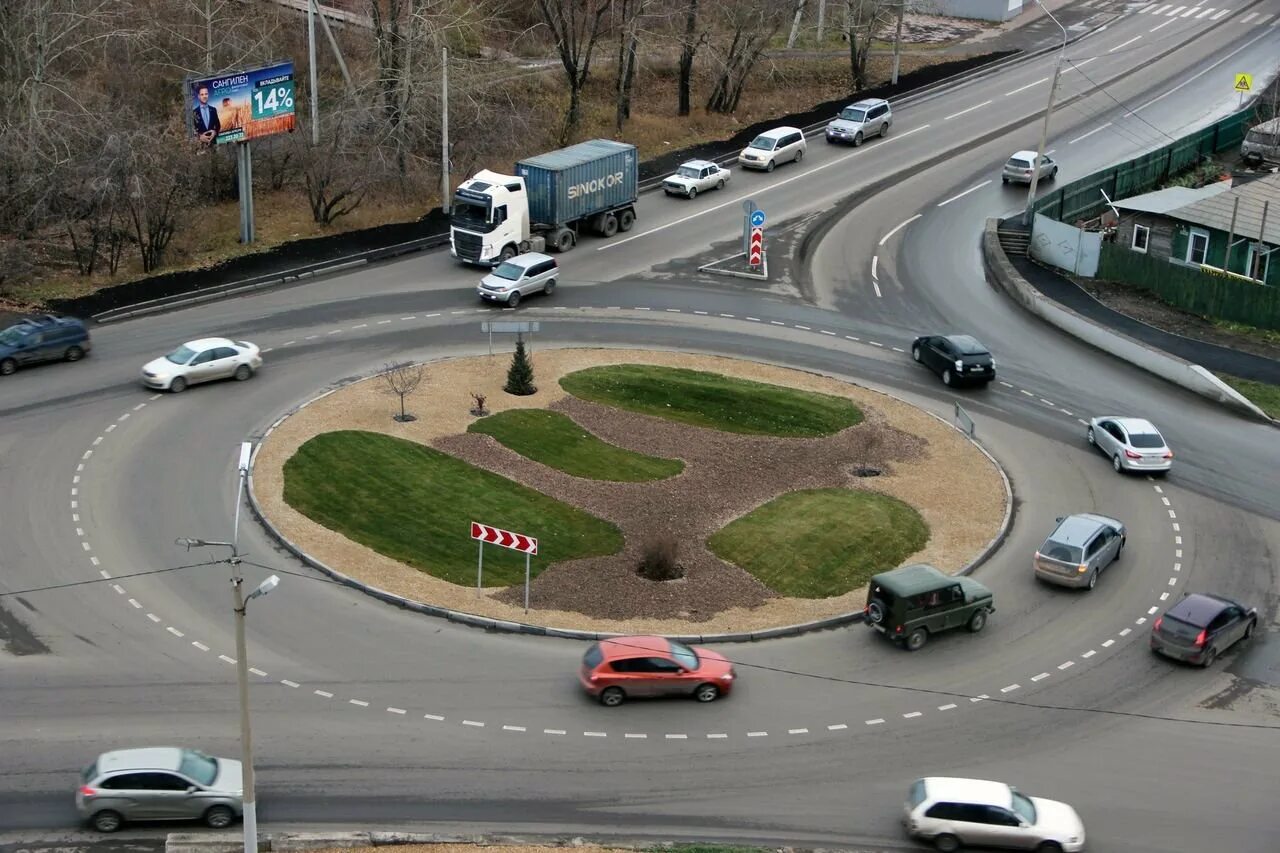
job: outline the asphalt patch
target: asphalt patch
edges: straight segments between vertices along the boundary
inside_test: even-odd
[[[0,602],[0,640],[6,653],[17,656],[24,656],[49,653],[51,650],[37,638],[30,628]],[[14,600],[10,599],[0,599],[1,602]],[[28,604],[28,608],[34,609]],[[4,853],[2,848],[0,853]]]

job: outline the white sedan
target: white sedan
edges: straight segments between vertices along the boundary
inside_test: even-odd
[[[142,382],[148,388],[179,393],[189,385],[218,379],[231,378],[241,381],[249,379],[262,363],[259,346],[243,341],[236,342],[225,338],[206,338],[185,343],[167,355],[147,363],[142,370]]]
[[[674,174],[664,180],[663,185],[664,192],[669,195],[682,195],[692,199],[700,192],[715,189],[722,189],[730,179],[732,173],[713,162],[702,160],[692,160],[681,165]]]

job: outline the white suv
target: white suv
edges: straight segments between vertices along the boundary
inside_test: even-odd
[[[523,296],[539,292],[549,295],[553,293],[558,277],[558,265],[555,259],[543,253],[531,252],[515,256],[501,264],[482,279],[477,289],[478,295],[485,301],[503,302],[510,308],[516,307]]]
[[[855,147],[861,145],[865,138],[872,136],[886,136],[892,123],[892,114],[890,104],[884,99],[865,99],[845,107],[836,118],[827,125],[825,135],[828,143],[841,142],[851,142]]]
[[[908,835],[930,841],[940,852],[956,851],[965,846],[994,847],[1035,850],[1041,853],[1077,853],[1085,848],[1085,831],[1079,816],[1071,806],[1056,801],[1027,796],[1001,782],[945,777],[928,777],[915,781],[908,791],[903,820]]]

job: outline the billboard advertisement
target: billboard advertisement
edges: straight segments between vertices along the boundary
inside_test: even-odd
[[[295,126],[294,97],[294,71],[292,62],[285,62],[212,78],[188,80],[188,122],[197,141],[206,145],[240,142],[293,130]]]

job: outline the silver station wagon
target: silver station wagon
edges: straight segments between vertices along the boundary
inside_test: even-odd
[[[1042,580],[1067,587],[1094,589],[1102,571],[1119,558],[1126,540],[1126,529],[1122,523],[1112,518],[1090,513],[1083,513],[1057,519],[1058,525],[1036,552],[1034,558],[1035,575]]]

